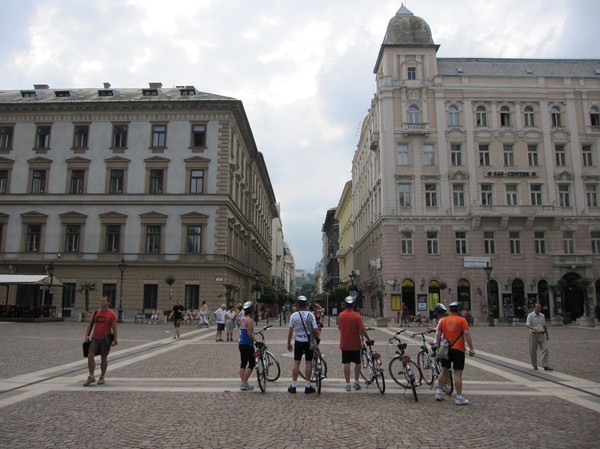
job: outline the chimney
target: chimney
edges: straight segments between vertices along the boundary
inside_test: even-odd
[[[109,89],[111,86],[112,85],[108,82],[105,82],[103,83],[104,89]]]
[[[162,83],[158,82],[150,82],[149,84],[149,88],[152,89],[158,89],[162,88]]]
[[[37,90],[45,90],[49,89],[49,85],[45,84],[34,84],[34,89]]]

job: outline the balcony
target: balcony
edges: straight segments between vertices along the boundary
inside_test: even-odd
[[[553,257],[553,266],[559,268],[568,268],[572,270],[579,268],[587,268],[592,267],[592,255],[557,255]]]
[[[429,123],[406,123],[402,125],[401,131],[404,136],[415,135],[423,135],[428,136],[430,133]]]

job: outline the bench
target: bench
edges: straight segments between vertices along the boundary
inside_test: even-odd
[[[144,324],[146,320],[150,320],[152,313],[140,313],[142,312],[135,314],[135,322],[136,324],[140,323]]]

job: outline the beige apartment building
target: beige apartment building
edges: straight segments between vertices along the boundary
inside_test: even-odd
[[[191,86],[168,88],[153,82],[147,88],[87,88],[55,89],[40,84],[31,89],[0,91],[0,273],[15,275],[13,284],[7,284],[3,313],[76,315],[84,309],[84,286],[93,284],[90,307],[95,307],[101,294],[111,297],[111,307],[122,310],[128,320],[141,310],[169,310],[179,298],[186,307],[195,310],[204,299],[211,308],[225,302],[226,284],[235,285],[232,299],[236,302],[255,298],[254,287],[271,282],[273,219],[279,214],[263,155],[259,152],[241,100],[202,92]],[[50,274],[52,285],[17,284],[22,274]]]
[[[406,303],[412,315],[427,316],[435,303],[458,301],[479,320],[515,318],[523,319],[538,300],[547,316],[558,314],[572,321],[584,314],[585,282],[591,284],[586,292],[592,304],[599,303],[600,280],[600,60],[573,60],[438,58],[429,25],[403,6],[390,21],[375,64],[376,92],[363,125],[353,162],[352,185],[354,244],[354,268],[359,270],[366,312],[375,314],[374,293],[384,290],[384,316],[396,319],[401,302]],[[483,267],[492,267],[488,277]]]

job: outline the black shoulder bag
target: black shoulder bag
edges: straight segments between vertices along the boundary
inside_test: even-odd
[[[91,342],[90,340],[85,340],[82,345],[83,351],[83,358],[87,358],[89,353],[89,349]],[[92,318],[90,327],[89,328],[88,336],[90,335],[93,328],[95,322],[95,318],[97,311],[95,311]]]

